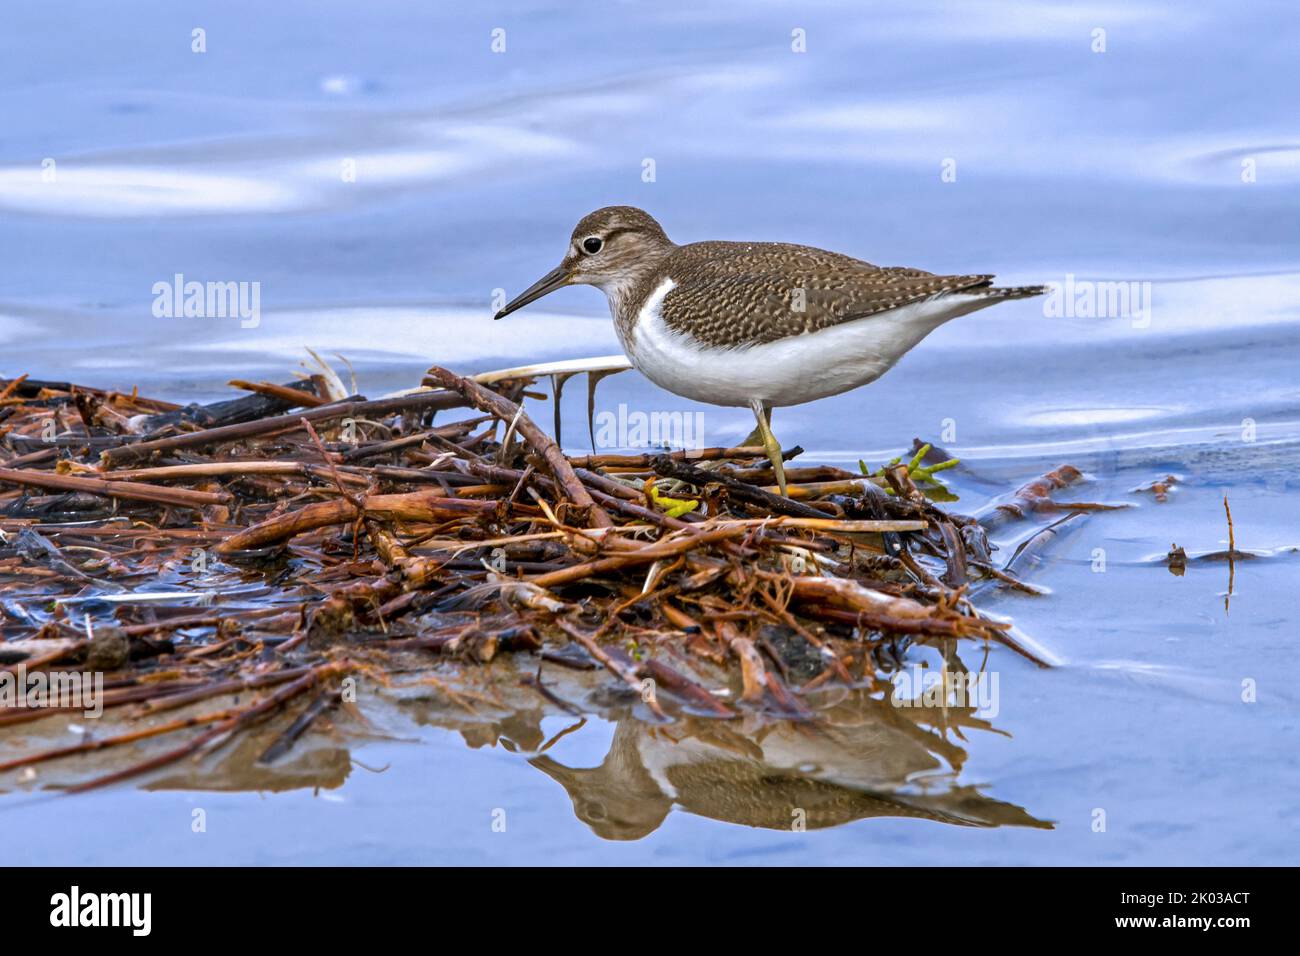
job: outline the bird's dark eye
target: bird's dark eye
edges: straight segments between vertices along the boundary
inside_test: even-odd
[[[582,245],[583,249],[589,254],[595,254],[599,252],[603,246],[603,240],[596,236],[592,236],[583,240]]]

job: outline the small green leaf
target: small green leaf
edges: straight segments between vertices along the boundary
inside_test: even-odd
[[[931,449],[931,444],[924,444],[916,453],[909,463],[908,468],[909,474],[914,473],[918,469],[923,458]]]
[[[927,486],[919,489],[933,500],[948,501],[958,500],[956,495],[949,491],[946,485],[936,477],[936,473],[956,467],[961,461],[955,458],[927,466],[921,464],[924,458],[932,449],[932,445],[926,443],[918,449],[907,465],[909,476],[915,484]],[[858,462],[860,471],[869,477],[883,477],[886,471],[901,462],[901,458],[897,457],[873,473],[862,459]],[[883,489],[889,495],[896,494],[890,486]]]

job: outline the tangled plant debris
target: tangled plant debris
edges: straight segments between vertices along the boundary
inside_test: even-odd
[[[568,456],[521,408],[530,378],[464,377],[435,366],[419,390],[374,401],[350,394],[325,367],[293,385],[236,382],[249,395],[209,405],[181,407],[142,396],[22,378],[0,383],[0,670],[101,672],[103,708],[122,719],[105,731],[55,749],[0,749],[0,772],[122,746],[122,766],[69,787],[74,792],[128,779],[215,749],[249,728],[266,723],[277,732],[258,760],[275,762],[321,718],[354,702],[357,681],[386,683],[412,673],[467,709],[484,697],[455,679],[504,655],[529,655],[538,674],[520,682],[569,712],[583,709],[543,680],[540,667],[608,670],[611,685],[636,695],[648,721],[686,714],[724,720],[746,712],[815,720],[808,692],[835,683],[882,692],[912,642],[1000,643],[1042,667],[1049,661],[1007,623],[982,614],[970,598],[972,583],[1036,590],[993,562],[986,529],[1036,511],[1104,507],[1052,502],[1051,494],[1083,478],[1065,465],[970,516],[941,509],[923,490],[950,457],[926,445],[878,470],[788,466],[789,496],[780,496],[761,447],[711,448],[688,452]],[[80,707],[42,704],[0,707],[0,734],[16,726]],[[143,759],[125,744],[163,738]]]

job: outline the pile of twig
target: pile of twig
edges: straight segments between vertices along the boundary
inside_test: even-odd
[[[1041,665],[1042,661],[971,604],[967,590],[976,578],[1033,590],[992,564],[984,524],[1052,504],[1045,492],[1079,477],[1061,468],[976,518],[944,512],[920,492],[901,463],[872,478],[830,467],[786,467],[789,496],[779,496],[762,449],[748,447],[659,454],[568,456],[521,409],[527,379],[484,385],[435,366],[420,391],[375,401],[346,395],[322,375],[287,386],[236,382],[251,395],[214,405],[181,407],[128,394],[22,379],[0,383],[0,670],[84,669],[105,672],[103,706],[135,718],[180,710],[183,716],[0,762],[0,771],[194,728],[185,743],[74,790],[113,782],[207,750],[277,713],[297,712],[262,758],[273,761],[323,713],[347,700],[347,678],[384,680],[394,661],[431,657],[478,665],[509,651],[575,668],[604,667],[660,718],[677,706],[726,719],[746,707],[794,718],[811,716],[804,694],[833,681],[870,686],[896,665],[909,642],[963,639],[1004,644]],[[46,703],[0,708],[0,730],[50,714]],[[449,424],[434,423],[435,412],[466,409]],[[538,692],[556,700],[539,678],[528,679]],[[192,705],[218,699],[210,713]]]

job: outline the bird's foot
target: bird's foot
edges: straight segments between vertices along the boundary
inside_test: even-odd
[[[787,496],[787,486],[783,463],[783,456],[781,447],[770,431],[763,442],[774,471],[777,485],[781,496]]]

